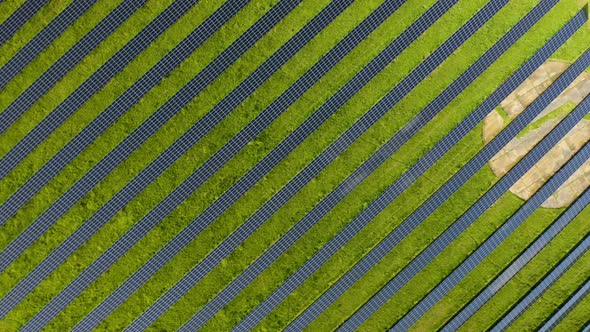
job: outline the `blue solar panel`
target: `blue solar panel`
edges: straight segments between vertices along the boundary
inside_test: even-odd
[[[530,261],[566,226],[590,203],[590,189],[589,189],[580,197],[546,230],[516,259],[499,275],[490,283],[457,314],[444,326],[443,330],[456,330],[476,312]]]
[[[211,74],[213,70],[222,70],[228,67],[234,61],[229,61],[238,58],[261,37],[265,34],[300,2],[284,1],[275,6],[245,34],[237,40],[234,44],[236,48],[227,52],[209,67],[204,72],[206,76],[197,76],[186,85],[170,100],[165,104],[164,109],[170,111],[179,110],[183,107],[201,90],[217,77]],[[89,229],[95,232],[100,226],[95,223],[95,219],[89,221],[85,224],[86,228],[80,228],[55,250],[44,260],[45,264],[44,269],[50,264],[54,270],[64,259],[62,254],[75,251],[74,246],[78,247],[92,234],[88,234]],[[50,319],[49,315],[57,314],[61,308],[59,309],[54,305],[59,302],[58,306],[66,306],[63,301],[56,300],[52,301],[52,305],[47,306],[28,324],[36,326],[43,324],[42,321]],[[41,281],[44,276],[39,275],[45,272],[38,265],[36,278],[38,278],[36,284]],[[146,133],[140,129],[135,130],[142,134]],[[237,54],[230,53],[234,50]],[[119,154],[114,154],[115,158]],[[99,166],[98,171],[102,170]],[[67,288],[71,291],[72,287]],[[109,221],[106,218],[104,222]],[[25,286],[24,282],[20,283]],[[116,158],[113,162],[117,162]]]
[[[45,164],[0,206],[0,222],[5,222],[21,208],[42,188],[50,181],[75,158],[130,109],[154,87],[158,84],[189,56],[243,7],[248,1],[234,1],[225,3],[168,53],[155,65],[121,95]],[[120,163],[149,137],[144,131],[137,130],[125,140],[135,142],[135,146],[124,154],[119,153],[115,156]],[[163,108],[151,116],[168,120],[175,113]],[[54,205],[65,213],[71,205],[61,203],[66,195],[59,199]],[[104,178],[118,163],[107,169],[100,169]],[[166,121],[162,121],[159,127],[152,126],[152,133],[156,132]],[[96,176],[92,171],[85,175],[85,178]],[[57,220],[58,215],[52,212],[48,212]],[[103,178],[94,178],[95,184]],[[84,188],[88,191],[94,186],[88,186]],[[142,134],[144,139],[137,139]],[[218,72],[221,73],[223,68],[219,68]],[[205,70],[204,75],[210,72]],[[74,204],[77,200],[70,202]]]
[[[316,175],[358,137],[385,113],[432,70],[449,54],[455,49],[488,18],[501,7],[501,3],[496,2],[493,6],[488,7],[477,15],[454,36],[446,42],[426,61],[414,71],[375,107],[353,126],[292,180],[257,212],[217,248],[174,288],[179,289],[188,289],[213,268],[221,259],[229,254],[240,243],[252,233],[301,188]],[[226,294],[237,294],[241,288],[247,285],[243,280],[249,280],[265,269],[256,261],[248,272],[257,271],[253,273],[247,273],[235,280],[235,284],[231,285],[220,294],[209,305],[220,308],[233,297]],[[276,247],[259,259],[269,265],[274,259],[267,260],[268,257],[278,257],[276,251],[286,250],[296,237],[287,235],[276,244]],[[413,135],[415,127],[420,126],[420,122],[412,122],[397,140],[408,139]],[[172,296],[178,298],[182,295],[173,289],[161,301],[168,304]],[[454,85],[455,89],[448,89],[441,99],[446,98],[453,93],[459,93],[461,89],[459,85]],[[334,191],[328,201],[331,205],[333,200],[343,197],[341,188],[340,192]],[[345,183],[344,190],[352,189],[359,176],[353,176],[355,180],[351,183]],[[310,218],[295,228],[307,227],[314,222]],[[207,221],[199,219],[193,223],[199,225]],[[432,113],[440,109],[429,108],[426,112]],[[359,173],[363,174],[372,172],[364,168]],[[221,211],[213,204],[210,211]],[[317,209],[310,217],[319,217]],[[319,213],[327,212],[324,204]],[[211,213],[205,212],[206,219],[210,217]],[[150,308],[161,312],[162,308]],[[295,230],[297,235],[301,230]],[[469,31],[466,36],[465,31]]]
[[[590,279],[587,279],[583,285],[570,297],[566,303],[565,303],[554,313],[551,316],[541,327],[538,331],[541,332],[546,332],[554,330],[557,325],[590,293]]]
[[[386,205],[394,199],[437,161],[453,146],[458,142],[480,122],[488,113],[517,87],[582,25],[586,20],[584,13],[580,13],[540,49],[516,72],[466,118],[446,136],[431,150],[390,186],[395,189]],[[252,328],[278,305],[293,291],[298,287],[359,231],[364,227],[369,220],[355,219],[310,259],[242,321],[236,326],[236,330]]]
[[[14,78],[25,67],[43,51],[60,35],[83,14],[93,5],[96,3],[96,0],[89,0],[85,1],[75,1],[71,3],[55,18],[46,26],[32,39],[11,58],[7,63],[0,68],[0,91],[4,88],[8,82]]]
[[[571,160],[533,195],[519,210],[488,238],[425,297],[416,305],[399,321],[394,325],[393,330],[404,331],[409,328],[467,275],[513,232],[562,184],[590,157],[590,144],[577,153]],[[488,208],[495,202],[562,138],[586,115],[590,104],[590,98],[587,98],[583,106],[577,108],[562,121],[514,167],[481,198],[473,205],[450,227],[439,237],[409,265],[413,268],[417,261],[430,261],[446,247]],[[590,64],[590,51],[586,61],[585,68]],[[397,288],[389,284],[385,287]],[[435,249],[429,251],[430,247]]]
[[[495,324],[491,331],[504,331],[535,301],[539,298],[581,257],[587,252],[590,247],[590,235],[587,235],[584,239],[577,244],[576,247],[567,254],[558,265],[553,268],[541,281],[536,284],[534,288],[511,309],[508,313],[504,315],[500,321]],[[586,145],[586,150],[589,150],[590,145]]]
[[[7,153],[0,160],[0,178],[2,178],[15,167],[46,138],[97,92],[101,90],[109,81],[123,69],[196,3],[199,0],[187,0],[185,1],[177,1],[170,5],[139,33],[87,79],[80,86],[29,132]],[[5,131],[11,123],[0,123],[0,133]]]
[[[185,246],[199,233],[229,207],[245,192],[269,171],[318,126],[320,121],[329,117],[325,113],[333,110],[343,104],[390,61],[386,56],[393,57],[404,49],[406,45],[410,42],[409,38],[398,38],[398,41],[404,41],[403,45],[393,42],[387,49],[394,50],[393,54],[386,52],[378,56],[332,97],[313,115],[309,119],[314,126],[303,124],[292,133],[277,147],[210,206],[162,250],[154,256],[138,271],[131,277],[114,293],[109,296],[107,302],[116,299],[125,298],[138,288],[180,250]],[[156,316],[146,314],[133,324],[147,327]],[[232,237],[244,238],[240,231],[233,233]],[[381,10],[377,9],[376,13],[368,18],[369,20],[373,17],[380,15]],[[393,9],[385,4],[381,8]],[[351,91],[350,86],[354,86],[355,90]],[[232,250],[228,248],[217,249],[225,251],[227,249]],[[133,330],[139,326],[132,326]],[[317,121],[318,115],[322,117]],[[211,269],[216,263],[210,265]],[[414,31],[411,27],[408,31]],[[338,105],[334,105],[336,100]],[[248,223],[243,224],[247,227]],[[364,74],[368,72],[373,74]],[[222,246],[226,248],[227,244]]]
[[[99,23],[53,64],[39,77],[3,111],[0,115],[0,134],[6,131],[18,118],[44,95],[72,69],[87,55],[103,41],[135,12],[139,8],[144,4],[145,0],[124,0]],[[0,169],[0,178],[3,178],[8,172],[3,173]],[[0,217],[4,214],[0,213]]]
[[[472,159],[441,188],[434,194],[400,225],[339,280],[302,314],[291,323],[290,329],[300,329],[307,325],[333,302],[414,229],[464,183],[512,138],[546,106],[564,87],[565,77],[560,83],[549,89],[529,108],[529,112],[522,115],[514,121],[500,134]],[[390,186],[374,201],[355,218],[351,223],[367,223],[382,211],[391,201],[391,197],[396,195],[395,187]],[[551,3],[545,2],[545,6],[537,6],[507,34],[512,38],[518,35],[515,31],[520,31],[524,27],[531,27],[555,2]]]
[[[33,16],[49,1],[47,0],[28,0],[18,8],[15,12],[10,15],[10,17],[0,24],[0,45],[2,45],[7,41]]]

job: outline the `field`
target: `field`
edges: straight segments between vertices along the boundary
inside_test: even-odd
[[[491,148],[483,142],[481,121],[472,124],[452,146],[408,183],[401,181],[415,164],[427,164],[429,153],[472,113],[566,25],[580,18],[587,2],[576,0],[469,1],[427,0],[294,1],[284,0],[238,1],[145,0],[115,29],[25,108],[26,98],[52,78],[41,75],[67,55],[70,49],[113,11],[132,6],[130,0],[96,1],[0,89],[0,147],[0,308],[0,331],[43,328],[50,331],[96,328],[113,332],[127,327],[154,330],[202,329],[208,331],[230,331],[268,298],[309,260],[350,224],[366,223],[252,325],[253,330],[272,331],[285,329],[327,331],[354,326],[366,332],[402,327],[395,325],[501,226],[523,210],[531,211],[517,228],[411,324],[411,331],[435,331],[446,325],[570,208],[552,209],[532,205],[506,189],[427,264],[358,324],[354,320],[385,286],[456,221],[503,182],[486,163],[425,214],[419,211],[439,189]],[[567,225],[460,326],[463,331],[491,329],[590,233],[590,208],[584,204]],[[539,329],[590,277],[590,253],[585,253],[508,327],[515,331]],[[24,53],[19,51],[65,10],[79,1],[48,1],[0,47],[0,73]],[[584,55],[590,45],[590,24],[585,22],[545,57],[590,67]],[[418,224],[350,285],[343,286],[348,275],[392,232],[397,232],[409,220]],[[557,326],[558,330],[580,330],[589,323],[590,298],[585,298]],[[173,5],[186,11],[158,33],[142,35],[142,30]],[[526,123],[511,137],[522,137],[556,116],[577,116],[571,101],[530,126]],[[519,38],[495,45],[531,12],[548,8]],[[0,25],[30,0],[0,2]],[[420,34],[412,23],[434,13],[435,6],[449,7]],[[132,51],[124,46],[135,43],[140,51],[115,72],[121,62],[108,60]],[[403,189],[386,204],[376,203],[393,185]],[[373,12],[382,12],[383,19],[370,31],[356,27],[377,19]],[[437,111],[422,127],[416,124],[424,109]],[[466,24],[481,24],[481,28],[462,30],[469,35],[453,35]],[[498,11],[485,21],[469,19],[492,10]],[[191,287],[170,293],[180,279]],[[478,58],[494,59],[479,72]],[[364,222],[360,217],[372,209],[378,211]],[[341,289],[341,294],[328,301],[327,296]],[[505,47],[497,56],[485,52]],[[577,204],[588,197],[587,185]],[[151,310],[159,305],[164,309],[154,316]],[[367,35],[357,41],[350,36],[363,33]],[[46,120],[60,113],[60,122]],[[224,18],[221,13],[231,10],[236,13]],[[267,26],[259,22],[279,18]],[[469,79],[463,88],[454,85]],[[444,44],[451,37],[459,43]],[[300,45],[288,41],[307,40]]]

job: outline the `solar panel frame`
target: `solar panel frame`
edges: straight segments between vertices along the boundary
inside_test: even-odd
[[[6,63],[0,69],[0,90],[4,89],[5,86],[43,51],[72,24],[77,20],[95,4],[97,0],[88,0],[86,1],[73,1],[62,11],[47,25],[37,34]]]
[[[554,192],[590,157],[590,144],[582,149],[548,181],[498,229],[489,237],[457,267],[394,325],[391,330],[396,331],[405,331],[419,319],[467,275],[511,234]],[[590,98],[586,99],[583,107],[578,107],[564,119],[514,167],[481,198],[435,241],[432,246],[440,245],[443,249],[472,223],[463,221],[468,218],[474,221],[484,212],[523,175],[539,160],[587,114]],[[522,172],[512,172],[522,164],[527,168]],[[455,233],[449,242],[444,236],[450,233]],[[511,181],[502,181],[512,176]],[[590,65],[589,60],[586,66]]]
[[[450,132],[432,149],[390,186],[396,190],[390,197],[388,201],[392,201],[412,183],[435,163],[453,146],[470,131],[506,97],[517,87],[538,67],[584,23],[586,19],[584,13],[580,13],[554,36],[489,97],[481,104],[466,118]],[[297,288],[325,262],[333,255],[359,231],[364,227],[365,223],[355,220],[347,225],[340,233],[333,238],[317,252],[301,267],[294,273],[277,289],[241,321],[234,330],[252,329],[293,291]],[[390,203],[383,203],[384,207]]]
[[[383,257],[445,201],[454,192],[460,187],[499,150],[527,124],[543,109],[542,104],[548,104],[555,96],[556,87],[551,87],[528,108],[530,112],[525,112],[510,124],[493,140],[462,168],[434,194],[389,234],[372,250],[351,269],[325,292],[287,327],[287,330],[297,330],[302,329],[312,321]],[[386,207],[390,196],[394,188],[389,187],[375,200],[354,219],[359,220],[372,219]],[[556,3],[544,2],[533,9],[521,22],[532,24]],[[564,78],[560,77],[556,82],[561,88]]]
[[[5,22],[0,23],[0,45],[5,44],[8,40],[12,38],[16,32],[46,4],[48,3],[48,0],[28,0],[24,3],[4,21]]]
[[[554,223],[535,239],[533,243],[528,246],[526,250],[522,253],[492,281],[474,298],[455,315],[450,321],[446,323],[442,330],[456,329],[461,326],[485,304],[491,298],[523,268],[564,228],[590,203],[590,189],[588,189],[557,219]]]
[[[13,169],[55,130],[94,95],[98,92],[116,75],[120,72],[138,55],[143,51],[193,6],[199,1],[197,0],[176,1],[170,5],[110,58],[76,89],[4,155],[0,159],[0,179],[4,178]],[[0,135],[13,123],[8,122],[0,122]]]
[[[73,46],[44,72],[13,101],[0,114],[0,134],[4,133],[10,126],[44,95],[85,57],[112,33],[122,24],[138,9],[144,4],[146,0],[124,0]],[[5,176],[0,173],[0,179]]]

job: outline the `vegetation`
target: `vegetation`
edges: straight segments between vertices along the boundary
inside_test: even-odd
[[[290,201],[155,323],[154,330],[176,329],[222,289],[442,91],[539,1],[512,1]],[[204,327],[208,330],[227,330],[238,322],[464,118],[581,8],[579,0],[563,0],[421,131],[372,174]],[[460,1],[246,194],[102,323],[101,330],[121,330],[209,253],[475,13],[487,0]],[[224,167],[215,174],[74,301],[48,326],[49,330],[68,330],[269,152],[436,1],[409,0]],[[356,1],[216,127],[143,191],[0,322],[0,330],[17,330],[135,223],[218,150],[376,8],[383,0]],[[0,276],[0,297],[4,295],[76,229],[328,4],[322,0],[302,3],[81,200]],[[271,8],[276,0],[249,3],[51,181],[1,229],[0,248],[4,248],[83,175]],[[283,328],[421,204],[483,147],[481,123],[345,246],[258,326],[259,331]],[[91,121],[222,4],[218,1],[202,0],[170,28],[75,113],[6,177],[0,180],[0,203],[8,197]],[[313,323],[308,330],[328,330],[339,326],[498,180],[485,166],[443,205]],[[509,192],[362,326],[363,331],[388,328],[517,210],[523,202]],[[0,156],[6,152],[174,0],[149,1],[70,72],[0,138]],[[561,209],[539,209],[470,275],[413,327],[428,330],[438,328],[496,275],[560,214]],[[490,325],[529,289],[590,227],[583,222],[590,212],[588,208],[464,326],[468,329]],[[118,5],[120,1],[99,1],[11,82],[0,94],[0,109],[5,109],[45,70]],[[548,292],[549,302],[538,301],[515,326],[531,329],[577,288],[584,278],[575,277],[587,272],[581,261]],[[0,47],[0,66],[45,25],[44,21],[57,15],[70,1],[51,2],[14,37],[12,42]],[[590,44],[588,29],[582,29],[553,56],[571,62]],[[554,116],[571,111],[573,105],[568,104],[525,129],[522,134]],[[570,328],[579,327],[579,320],[572,318],[561,324]],[[587,304],[571,314],[583,315]],[[15,10],[7,2],[0,5]]]

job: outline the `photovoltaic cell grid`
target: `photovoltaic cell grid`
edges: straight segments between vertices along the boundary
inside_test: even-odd
[[[4,44],[32,17],[49,1],[47,0],[28,0],[23,4],[3,22],[0,25],[0,45]]]
[[[590,189],[588,189],[546,230],[521,254],[499,275],[480,292],[475,298],[471,299],[467,305],[444,326],[443,330],[454,330],[459,327],[473,315],[513,277],[545,247],[564,228],[590,203]]]
[[[405,1],[385,3],[371,15],[373,22],[362,22],[371,28],[356,29],[159,204],[48,304],[22,330],[42,328],[84,289],[254,138]],[[117,212],[217,124],[351,3],[350,0],[331,3],[204,117],[224,108],[205,122],[205,130],[194,126],[145,169],[28,275],[0,303],[13,301],[2,317],[24,298],[33,289]],[[491,1],[477,14],[131,325],[130,328],[146,328],[372,125],[508,1]],[[76,330],[87,330],[97,326],[111,312],[321,125],[330,116],[406,47],[390,50],[389,59],[381,53],[222,196],[77,325]],[[77,183],[34,223],[49,221],[43,228],[27,233],[27,229],[1,253],[2,271],[28,247],[17,248],[19,244],[32,243],[53,223],[265,34],[301,1],[281,1],[240,39],[250,33],[236,46],[223,54],[236,52],[216,59],[108,155],[113,159],[98,164],[81,179],[86,181],[82,186]],[[227,2],[126,91],[0,207],[1,226],[63,168],[246,4],[246,1]],[[287,247],[272,247],[265,253],[274,256],[268,263],[257,260],[244,272],[255,271],[248,281],[232,282],[182,328],[193,329],[204,323],[226,304],[315,223],[440,111],[505,51],[491,49],[354,172],[289,232],[300,226],[299,234],[289,234],[278,241]],[[175,1],[76,90],[6,155],[0,159],[0,176],[4,177],[42,141],[199,0]],[[3,132],[82,59],[145,2],[125,0],[67,52],[25,91],[0,116],[0,132]],[[590,146],[586,145],[514,215],[395,326],[406,323],[408,328],[500,243],[590,156]],[[432,249],[441,251],[587,113],[588,98],[440,237],[417,257]],[[74,1],[0,69],[0,86],[4,86],[96,2]],[[315,255],[307,262],[314,266],[313,270],[301,268],[235,329],[251,328],[287,296],[286,285],[293,290],[355,234],[340,233],[319,252],[328,256]],[[396,182],[402,192],[492,110],[488,107],[479,107]],[[588,51],[521,115],[498,136],[505,135],[508,140],[537,115],[589,62]],[[587,19],[582,12],[575,17],[496,92],[521,82]],[[514,275],[588,203],[587,191],[511,267],[518,262]],[[557,1],[543,1],[503,37],[507,49]],[[13,34],[47,2],[28,1],[1,25],[0,30]],[[428,10],[430,24],[410,28],[399,41],[407,46],[458,0],[441,0]],[[587,294],[588,283],[584,285],[546,322],[543,328],[553,328]],[[584,240],[543,282],[549,279],[539,296],[587,250]],[[453,192],[466,181],[449,184],[454,177],[423,205],[433,201],[438,206],[448,198],[443,189]],[[445,327],[458,326],[487,301],[471,307],[474,300]],[[367,319],[367,303],[340,328],[347,330]],[[484,151],[500,140],[496,137],[459,172],[467,168],[480,168],[478,158],[489,158]],[[552,274],[579,249],[578,256],[560,274]],[[379,198],[360,215],[373,208],[380,212],[386,205]],[[516,317],[535,299],[528,294]],[[317,301],[288,327],[300,329],[293,324],[301,321]],[[200,89],[190,85],[200,78],[206,81]],[[499,98],[513,89],[496,93],[485,101]],[[8,30],[1,30],[7,22],[19,22]],[[443,247],[431,249],[442,237]],[[338,46],[348,50],[335,55]],[[382,297],[391,280],[378,294]],[[127,141],[127,149],[116,150]],[[502,148],[494,145],[487,152]],[[325,308],[312,313],[317,317]],[[373,218],[365,218],[363,225]]]
[[[291,151],[296,146],[300,143],[328,117],[324,112],[330,113],[346,102],[350,98],[390,61],[387,57],[392,58],[409,44],[409,40],[402,35],[391,44],[323,105],[303,124],[293,132],[270,153],[227,191],[173,240],[167,244],[165,248],[152,258],[140,271],[155,263],[159,265],[158,269],[193,239],[209,224],[222,213]],[[218,261],[228,254],[244,239],[272,214],[285,201],[284,189],[274,196],[281,202],[279,204],[269,200],[268,209],[262,208],[264,218],[260,219],[252,218],[241,226],[228,239],[192,271],[198,270],[201,277],[217,265]],[[140,326],[146,326],[158,316],[165,311],[164,308],[152,307],[129,328],[139,328],[139,322],[143,320]],[[148,273],[137,273],[132,277],[139,278]],[[306,169],[298,174],[297,177],[310,170]],[[176,301],[166,300],[166,304],[172,304]],[[413,31],[413,25],[405,31]],[[319,115],[320,119],[316,120],[315,115]],[[151,267],[152,275],[156,271]],[[178,293],[174,293],[174,297],[178,298]],[[335,157],[338,153],[329,155]],[[188,290],[185,285],[181,288]],[[161,259],[157,256],[167,257]],[[157,310],[158,314],[152,314]],[[196,280],[192,278],[191,283]]]
[[[205,274],[218,264],[216,263],[226,256],[242,241],[253,232],[289,199],[353,142],[434,69],[496,11],[502,7],[502,3],[496,2],[484,8],[411,73],[376,105],[282,189],[208,257],[191,271],[175,288],[186,289],[195,284]],[[341,199],[360,182],[359,178],[370,174],[378,165],[375,159],[382,163],[387,157],[384,152],[380,151],[366,163],[358,169],[344,182],[309,214],[286,234],[225,289],[206,305],[204,309],[198,314],[211,316],[228,302],[286,250]],[[401,144],[415,133],[417,127],[426,123],[429,119],[423,119],[423,123],[410,121],[410,125],[400,131],[401,135],[396,137],[396,142]],[[462,87],[455,85],[456,89],[449,89],[441,95],[442,99],[453,93],[459,93],[466,84]],[[426,109],[425,112],[435,113],[443,107]],[[181,295],[173,289],[171,293],[164,296],[173,296],[177,298]],[[208,314],[204,314],[209,307],[215,307]]]
[[[245,5],[247,1],[225,3],[201,24],[189,35],[121,95],[45,164],[0,206],[0,214],[8,216],[13,215],[77,156],[139,101],[144,96],[193,52],[198,47]],[[2,262],[0,266],[2,270],[40,236],[77,202],[123,161],[180,110],[180,106],[174,109],[163,107],[152,114],[149,118],[78,181],[63,195],[57,200],[34,222],[9,245],[0,255]],[[223,68],[210,66],[220,74],[230,63]],[[210,81],[201,80],[204,86],[218,76],[213,75]],[[209,74],[211,70],[204,70],[202,74]],[[6,260],[6,254],[12,258]],[[51,219],[43,218],[49,215]]]
[[[517,87],[582,25],[585,21],[584,13],[580,13],[540,49],[535,54],[489,97],[455,128],[448,134],[430,151],[390,186],[392,191],[387,202],[381,205],[386,206],[435,163],[452,147],[481,121],[488,113]],[[244,328],[252,328],[293,291],[298,287],[357,233],[363,228],[370,219],[361,219],[357,218],[350,223],[336,236],[332,239],[309,260],[301,267],[269,297],[236,326],[236,330]]]
[[[544,294],[547,289],[548,289],[583,255],[587,252],[590,247],[590,235],[587,235],[574,249],[570,251],[564,259],[556,266],[524,297],[506,314],[502,318],[500,321],[495,324],[491,331],[505,331],[517,318],[521,316],[530,305]],[[586,145],[586,151],[590,145]]]
[[[590,293],[590,278],[569,298],[567,302],[562,305],[543,325],[538,331],[542,332],[552,331],[567,315],[570,312]]]
[[[298,330],[302,329],[312,321],[383,257],[435,210],[453,193],[462,185],[498,151],[504,145],[533,119],[528,115],[516,119],[510,125],[471,160],[440,189],[434,194],[400,225],[393,231],[349,271],[325,292],[299,316],[292,322],[288,329]],[[553,3],[544,2],[547,6],[538,5],[507,33],[507,41],[513,38],[517,39],[520,34],[515,32],[531,26],[542,16],[547,12]],[[390,187],[374,201],[355,218],[371,220],[385,208],[389,202],[389,197],[394,188]],[[552,91],[554,96],[547,100],[540,98],[533,104],[537,114],[563,89],[549,88],[548,91]],[[550,93],[545,92],[545,98]]]
[[[50,23],[22,48],[4,65],[0,69],[0,90],[4,88],[8,82],[14,78],[17,74],[44,50],[61,34],[93,5],[96,3],[96,0],[89,0],[85,1],[75,1],[71,3],[54,19]]]
[[[255,89],[273,74],[289,59],[305,45],[353,2],[351,1],[341,1],[337,2],[333,2],[326,7],[304,27],[243,82],[238,87],[232,91],[229,98],[233,95],[237,95],[240,100],[251,94]],[[134,290],[140,287],[151,275],[142,268],[134,273],[131,279],[128,279],[126,283],[113,293],[106,299],[82,321],[79,324],[76,328],[89,329],[90,325],[97,324],[128,297],[133,291],[125,287],[131,283]],[[168,162],[167,166],[176,159],[169,157],[162,158]],[[123,193],[126,198],[135,196],[136,194],[127,194]],[[174,158],[180,157],[181,153],[177,153]],[[141,279],[140,283],[133,279]],[[153,174],[153,172],[148,172],[145,174]],[[225,108],[227,111],[232,109]]]
[[[482,261],[525,221],[528,217],[584,163],[590,155],[590,145],[587,145],[576,154],[569,162],[546,183],[507,221],[485,241],[449,275],[441,282],[424,298],[416,305],[394,326],[393,330],[406,330],[432,307]],[[475,212],[474,220],[486,210],[541,158],[585,115],[588,104],[583,108],[578,108],[565,119],[527,155],[516,165],[523,166],[527,169],[522,172],[513,172],[514,168],[506,175],[475,204],[463,215],[467,216]],[[445,239],[446,232],[455,234],[465,231],[466,227],[454,227],[462,224],[464,218],[462,217],[432,244],[436,246],[439,239]],[[506,183],[502,180],[512,177],[514,173],[514,179]],[[481,201],[483,206],[479,206]]]
[[[111,265],[126,252],[122,245],[131,247],[134,244],[127,242],[127,237],[134,236],[134,232],[130,231],[128,236],[124,236],[120,239],[96,261],[70,284],[35,316],[25,327],[38,328],[34,326],[44,326],[52,317],[58,313],[106,269],[106,267]],[[293,9],[296,7],[299,2],[289,1],[281,1],[268,12],[253,26],[248,30],[253,36],[248,35],[245,39],[235,44],[247,49],[246,45],[253,45],[256,40],[265,34],[277,23]],[[213,78],[208,79],[204,82],[197,77],[184,87],[170,100],[165,105],[182,108],[195,96],[190,93],[195,93],[199,89],[194,89],[194,85],[212,82]],[[67,251],[72,242],[80,245],[86,240],[80,240],[85,237],[85,230],[96,226],[95,222],[92,218],[84,224],[87,228],[78,228],[60,247]],[[106,205],[99,210],[110,213],[112,210],[105,210]],[[102,222],[108,221],[112,216],[111,215]],[[54,255],[55,259],[61,259],[58,255]],[[221,59],[223,64],[227,59]],[[135,226],[131,230],[137,230]],[[138,240],[143,236],[141,235]]]
[[[174,2],[152,21],[148,25],[95,72],[38,124],[6,154],[0,160],[0,178],[3,178],[45,139],[96,93],[102,89],[114,76],[120,72],[134,59],[195,4],[199,0],[183,0]],[[18,117],[14,117],[8,121],[0,123],[0,133],[4,132]],[[0,225],[5,224],[0,221]]]
[[[7,108],[0,113],[0,134],[4,133],[12,124],[44,95],[85,57],[121,25],[139,8],[145,3],[145,0],[125,0],[120,4],[104,18],[53,64],[15,99]],[[0,222],[2,222],[8,217],[2,217],[6,213],[0,213]],[[4,172],[0,171],[0,178],[5,177],[8,171]],[[7,80],[5,84],[9,84]]]

